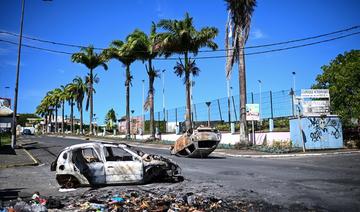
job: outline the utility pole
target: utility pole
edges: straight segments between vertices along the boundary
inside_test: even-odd
[[[12,128],[12,133],[11,146],[13,149],[16,148],[16,128],[17,122],[16,118],[17,110],[18,90],[19,78],[20,67],[21,53],[22,40],[23,26],[24,13],[25,5],[25,0],[22,0],[22,10],[21,14],[20,29],[19,39],[18,52],[17,61],[16,78],[15,88],[14,101],[13,119]]]

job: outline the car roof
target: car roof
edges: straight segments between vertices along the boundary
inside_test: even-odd
[[[81,148],[92,147],[102,148],[102,147],[106,146],[119,147],[123,148],[127,148],[130,146],[128,145],[123,143],[119,143],[101,142],[86,142],[88,143],[84,143],[72,145],[65,148],[64,150],[73,150]]]

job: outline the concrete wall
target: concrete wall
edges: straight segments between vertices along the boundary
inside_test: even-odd
[[[271,145],[275,141],[290,141],[290,132],[269,132],[267,133],[257,133],[255,134],[256,140],[256,145],[260,145],[264,144],[265,138],[266,140],[267,145]],[[220,144],[229,144],[233,145],[239,142],[240,137],[239,134],[223,133],[222,134],[222,138],[220,142]],[[172,141],[176,141],[181,135],[171,134],[162,134],[161,137],[162,140]],[[140,136],[142,135],[137,135],[136,138],[139,139],[148,139],[150,135],[146,135]],[[126,136],[121,136],[124,137]]]
[[[305,149],[320,149],[339,148],[343,148],[342,125],[339,117],[335,116],[328,116],[324,117],[314,116],[307,117],[302,117],[300,120],[300,125],[301,125],[305,143]],[[302,147],[302,142],[299,125],[299,119],[290,119],[290,125],[291,139],[295,147]]]

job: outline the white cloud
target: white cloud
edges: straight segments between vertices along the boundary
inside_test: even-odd
[[[65,70],[61,69],[56,70],[61,74],[64,74],[65,72]]]
[[[254,39],[261,39],[266,37],[266,36],[260,29],[256,29],[256,28],[252,30],[251,33],[251,38]]]

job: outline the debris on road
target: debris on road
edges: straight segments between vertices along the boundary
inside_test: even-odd
[[[123,144],[103,143],[87,143],[74,145],[66,148],[60,153],[55,161],[51,165],[51,171],[56,171],[56,179],[60,186],[67,188],[72,188],[84,185],[100,185],[115,184],[144,183],[161,180],[165,181],[169,180],[176,181],[180,181],[184,178],[180,177],[181,169],[177,164],[169,159],[156,155],[149,155],[129,145]]]
[[[86,192],[81,196],[67,197],[62,200],[62,204],[58,204],[57,207],[51,207],[49,198],[46,205],[39,204],[32,200],[27,202],[20,200],[1,210],[0,211],[34,211],[39,212],[48,211],[167,211],[171,212],[178,211],[231,211],[248,210],[254,207],[253,204],[242,201],[226,201],[213,196],[205,196],[200,193],[194,193],[190,192],[184,193],[172,191],[159,191],[155,192],[151,191],[128,189],[124,191],[116,191],[112,190],[106,191],[90,190]]]
[[[171,154],[183,157],[202,158],[206,157],[214,151],[218,145],[221,139],[221,133],[216,129],[208,127],[199,126],[196,130],[184,133],[181,137],[177,139],[175,143],[171,148]]]

